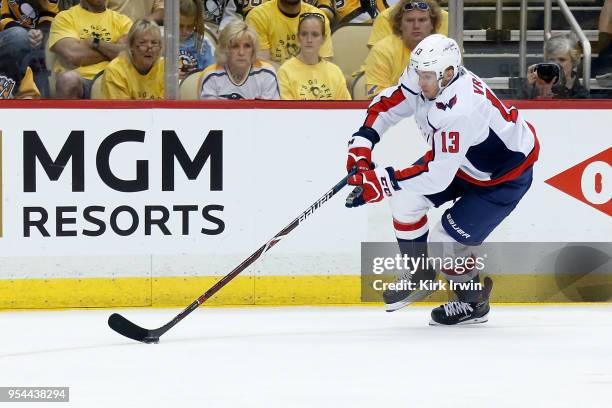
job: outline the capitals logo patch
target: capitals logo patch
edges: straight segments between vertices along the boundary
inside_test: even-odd
[[[436,107],[444,111],[445,111],[447,107],[449,110],[453,108],[457,101],[457,96],[455,95],[447,102],[449,103],[437,102],[436,103]]]

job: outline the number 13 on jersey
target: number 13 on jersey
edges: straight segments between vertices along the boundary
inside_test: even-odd
[[[442,152],[447,153],[457,153],[459,150],[460,136],[459,132],[447,132],[445,131],[441,133],[442,139]]]

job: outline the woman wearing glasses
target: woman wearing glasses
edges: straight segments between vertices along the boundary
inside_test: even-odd
[[[142,19],[136,21],[132,26],[128,34],[128,49],[108,64],[102,77],[102,92],[105,99],[162,99],[164,95],[164,63],[161,57],[161,35],[159,26],[154,22]]]
[[[344,76],[340,68],[336,65],[320,57],[319,52],[326,38],[325,33],[325,17],[319,13],[304,13],[300,18],[298,26],[298,37],[299,51],[297,56],[291,58],[279,68],[278,75],[282,99],[297,100],[351,100]]]
[[[400,77],[410,60],[411,51],[421,40],[430,35],[438,32],[441,20],[441,9],[435,0],[418,1],[402,0],[394,6],[391,12],[391,19],[393,34],[389,35],[376,43],[370,51],[365,61],[366,93],[370,99],[378,94],[381,90],[397,84]]]

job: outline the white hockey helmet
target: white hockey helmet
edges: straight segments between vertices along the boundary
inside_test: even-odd
[[[459,69],[461,65],[461,52],[457,43],[453,39],[440,34],[433,34],[420,41],[411,53],[410,66],[418,71],[432,71],[436,73],[440,89],[442,91],[442,80],[444,72],[448,67],[453,67],[455,76],[458,75]]]

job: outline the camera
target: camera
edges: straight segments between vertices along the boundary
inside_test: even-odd
[[[536,64],[534,70],[537,74],[538,77],[547,83],[551,83],[556,77],[559,83],[560,73],[560,68],[558,64],[551,62],[547,62],[545,63],[540,63]]]

